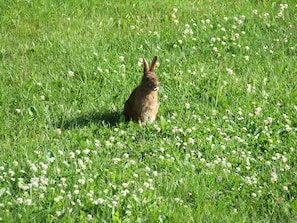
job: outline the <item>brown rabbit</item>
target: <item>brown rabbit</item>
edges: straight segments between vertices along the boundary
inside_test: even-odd
[[[159,107],[158,100],[158,95],[159,85],[158,78],[154,72],[157,60],[157,56],[155,56],[152,61],[149,67],[147,62],[143,57],[144,70],[144,74],[140,85],[134,89],[127,101],[125,103],[124,109],[124,113],[126,120],[132,120],[136,122],[143,123],[149,123],[153,122],[156,118]]]

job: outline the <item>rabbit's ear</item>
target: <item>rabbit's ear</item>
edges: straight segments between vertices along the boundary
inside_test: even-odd
[[[154,71],[158,57],[156,55],[153,59],[151,65],[150,63],[150,67],[149,71],[152,72]]]
[[[144,70],[144,74],[147,74],[149,71],[148,64],[145,58],[143,58]]]

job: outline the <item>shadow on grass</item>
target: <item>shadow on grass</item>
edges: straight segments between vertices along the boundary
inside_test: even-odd
[[[119,123],[121,122],[121,113],[117,112],[107,112],[109,111],[102,113],[96,113],[84,114],[75,118],[67,120],[68,119],[64,120],[63,117],[58,123],[58,128],[65,129],[81,128],[85,126],[87,126],[91,124],[95,124],[109,126],[114,126]]]

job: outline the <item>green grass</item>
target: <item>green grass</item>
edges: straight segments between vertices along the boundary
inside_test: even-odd
[[[295,1],[180,1],[168,0],[160,2],[150,1],[54,1],[0,1],[0,146],[0,222],[297,222],[296,146],[297,142],[297,87],[296,83],[297,65],[297,18]],[[141,126],[135,123],[125,123],[122,113],[124,103],[133,89],[141,81],[142,67],[138,65],[139,58],[144,56],[150,61],[155,55],[159,55],[159,65],[156,70],[162,87],[159,93],[160,108],[157,120],[153,124]]]

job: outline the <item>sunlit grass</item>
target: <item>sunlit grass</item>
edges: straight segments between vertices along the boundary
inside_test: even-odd
[[[5,222],[295,222],[297,217],[295,154],[297,142],[296,63],[297,36],[296,31],[296,3],[292,1],[283,2],[233,1],[170,1],[156,2],[69,1],[65,3],[53,1],[21,1],[14,3],[7,3],[1,2],[0,81],[0,137],[1,141],[0,168],[0,221]],[[151,125],[141,125],[134,123],[125,123],[122,113],[124,102],[141,79],[142,71],[141,57],[151,58],[156,55],[160,58],[156,73],[159,77],[161,87],[159,94],[160,109],[157,120]]]

